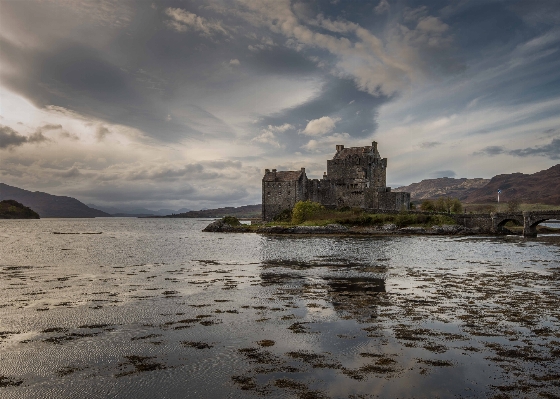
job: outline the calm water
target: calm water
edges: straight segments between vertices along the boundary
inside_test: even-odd
[[[560,390],[560,237],[546,237],[528,240],[518,237],[382,237],[360,238],[328,237],[265,237],[254,234],[201,233],[208,220],[176,219],[47,219],[24,221],[0,220],[0,398],[223,397],[341,398],[558,397]]]

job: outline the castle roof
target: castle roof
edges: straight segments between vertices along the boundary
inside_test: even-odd
[[[294,181],[299,179],[304,172],[300,170],[301,171],[282,171],[272,172],[266,173],[263,179],[265,181]]]
[[[336,159],[344,159],[353,156],[357,155],[360,156],[365,153],[370,153],[372,152],[373,146],[365,146],[363,147],[356,147],[344,148],[340,150],[334,155],[333,160]],[[375,155],[379,156],[379,153]]]

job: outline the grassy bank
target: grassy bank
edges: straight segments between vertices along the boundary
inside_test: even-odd
[[[454,219],[449,216],[440,214],[420,214],[403,212],[396,214],[380,214],[368,213],[360,209],[345,209],[339,210],[327,209],[315,203],[303,202],[299,202],[291,212],[287,211],[282,214],[274,221],[266,224],[269,226],[279,225],[284,226],[294,226],[298,225],[309,226],[324,226],[330,224],[339,224],[350,227],[352,226],[371,227],[393,224],[399,227],[407,227],[411,226],[426,227],[430,227],[436,225],[451,225],[456,224]]]

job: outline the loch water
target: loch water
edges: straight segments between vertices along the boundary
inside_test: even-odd
[[[81,219],[0,220],[0,398],[396,398],[560,397],[560,236],[521,237],[459,236],[294,237],[201,232],[209,219]]]

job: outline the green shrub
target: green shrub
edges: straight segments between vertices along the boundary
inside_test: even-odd
[[[292,210],[290,209],[286,209],[284,210],[275,216],[274,215],[273,221],[278,222],[290,222],[292,218]]]
[[[420,208],[422,211],[431,212],[436,210],[434,202],[430,200],[424,200],[420,206]]]
[[[241,225],[240,220],[239,222],[238,218],[231,216],[225,216],[220,220],[226,224],[233,226],[237,226]]]
[[[300,201],[296,203],[292,211],[292,223],[296,224],[300,224],[307,220],[309,220],[323,211],[324,207],[320,203],[314,202],[308,200],[306,201]]]
[[[455,198],[456,199],[452,199],[450,210],[453,213],[461,213],[463,212],[463,208],[462,204],[459,199]]]

